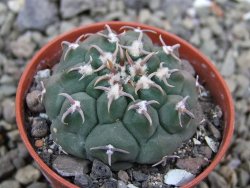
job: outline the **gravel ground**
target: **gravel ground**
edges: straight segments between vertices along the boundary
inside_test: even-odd
[[[39,187],[49,187],[48,182],[44,179],[25,149],[20,139],[15,121],[15,104],[14,100],[18,81],[25,66],[28,61],[38,49],[59,34],[78,26],[105,20],[137,21],[162,28],[176,34],[190,42],[208,56],[219,70],[226,80],[233,95],[235,103],[236,119],[235,126],[236,128],[232,144],[226,156],[220,164],[198,187],[202,188],[250,187],[250,109],[250,10],[250,0],[217,0],[213,3],[199,3],[203,1],[181,0],[156,0],[152,1],[134,0],[49,0],[0,0],[0,7],[0,188]]]

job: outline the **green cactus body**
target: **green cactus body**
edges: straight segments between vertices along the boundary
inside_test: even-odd
[[[175,52],[179,45],[167,46],[160,35],[161,47],[152,43],[146,32],[151,32],[158,35],[154,32],[138,28],[124,27],[125,32],[118,34],[113,31],[107,24],[104,31],[86,35],[84,41],[82,35],[75,43],[63,42],[63,55],[59,63],[46,84],[46,92],[44,98],[46,112],[52,122],[51,129],[53,140],[62,147],[64,151],[75,156],[91,160],[98,159],[108,164],[115,170],[130,168],[134,163],[151,164],[158,162],[166,155],[171,155],[180,145],[194,134],[198,124],[193,113],[198,102],[195,81],[192,75],[180,68],[181,64]]]

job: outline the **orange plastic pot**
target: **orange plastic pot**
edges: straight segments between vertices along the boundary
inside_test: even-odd
[[[224,125],[223,139],[218,152],[209,166],[193,180],[184,186],[186,188],[194,186],[204,179],[216,166],[220,161],[226,152],[233,134],[234,122],[234,111],[232,98],[224,80],[210,60],[205,57],[201,52],[182,39],[174,35],[160,29],[150,26],[137,23],[121,22],[102,22],[78,28],[72,31],[57,37],[42,48],[32,59],[27,66],[21,77],[17,91],[16,100],[16,118],[21,137],[31,155],[38,164],[44,174],[53,187],[78,187],[61,177],[45,164],[35,151],[28,138],[24,121],[25,119],[24,109],[25,97],[30,86],[34,75],[38,70],[46,68],[51,68],[58,60],[62,52],[61,49],[61,42],[64,40],[73,42],[79,35],[86,33],[94,33],[103,29],[105,24],[109,24],[113,30],[119,31],[119,27],[126,25],[136,27],[140,27],[143,29],[148,29],[153,30],[164,37],[169,45],[172,45],[178,43],[181,45],[180,52],[181,57],[189,60],[202,80],[206,81],[206,84],[217,104],[219,104],[223,111]],[[148,33],[155,43],[159,43],[158,35]]]

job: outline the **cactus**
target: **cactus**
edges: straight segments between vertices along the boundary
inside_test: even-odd
[[[117,33],[106,24],[104,30],[96,33],[91,33],[80,36],[77,40],[71,43],[66,41],[62,42],[63,53],[60,62],[54,70],[53,74],[45,84],[43,100],[48,117],[52,121],[51,132],[54,141],[66,152],[75,156],[91,160],[98,159],[111,166],[115,170],[130,168],[134,163],[147,164],[158,164],[176,151],[178,147],[195,133],[198,123],[195,114],[198,98],[195,78],[189,73],[181,69],[181,63],[178,53],[179,44],[168,46],[160,34],[159,39],[160,45],[153,44],[147,33],[157,36],[156,32],[128,26],[122,27],[123,32]]]

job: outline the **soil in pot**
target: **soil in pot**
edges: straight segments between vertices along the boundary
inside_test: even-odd
[[[48,115],[43,101],[46,94],[46,83],[61,67],[62,71],[67,70],[67,63],[60,67],[56,65],[51,69],[46,69],[38,71],[33,80],[33,82],[26,97],[26,106],[25,110],[26,124],[30,140],[40,157],[53,169],[59,174],[70,181],[81,187],[162,187],[181,186],[197,176],[206,166],[208,166],[217,152],[222,138],[223,125],[222,118],[223,114],[219,106],[214,103],[209,91],[206,88],[206,83],[202,83],[192,66],[187,60],[179,59],[174,49],[165,45],[170,55],[174,59],[179,61],[180,70],[187,71],[196,80],[195,85],[195,91],[198,97],[198,101],[195,110],[191,112],[199,123],[192,137],[182,142],[178,149],[170,155],[165,156],[157,162],[149,165],[135,164],[130,168],[123,170],[115,171],[110,168],[110,166],[96,159],[86,160],[72,156],[59,145],[56,140],[53,140],[52,131],[57,132],[51,125],[50,119]],[[126,50],[121,54],[126,60],[130,64],[136,60],[129,56],[137,55],[137,48],[130,50]],[[117,40],[116,36],[109,34],[113,32],[106,26],[107,30],[99,36],[110,42]],[[65,43],[66,47],[61,59],[66,59],[74,49],[74,43]],[[69,111],[64,112],[60,121],[64,123],[64,120],[73,113],[72,109],[68,108]],[[85,75],[87,70],[81,71],[80,65],[69,70],[73,71],[77,70],[79,74]],[[108,60],[105,68],[113,70],[113,66]],[[106,54],[96,47],[91,46],[103,56],[111,54]],[[151,125],[152,120],[150,116],[144,114],[148,123]],[[126,45],[115,48],[120,50],[127,49]],[[139,38],[143,31],[136,29],[133,31],[139,33]],[[65,93],[60,93],[70,101],[70,97]],[[181,115],[179,118],[180,128],[185,125],[181,124],[182,119]],[[146,60],[151,58],[153,54],[148,53]],[[106,75],[105,69],[100,71],[105,71],[100,75]],[[173,86],[167,82],[168,88]],[[85,120],[81,114],[80,120]],[[148,87],[143,84],[139,87]],[[160,87],[153,85],[159,90]],[[94,70],[87,69],[90,72]],[[140,71],[146,71],[141,68]],[[106,90],[103,87],[98,88]],[[147,88],[138,88],[142,90]],[[139,82],[140,78],[135,81]],[[157,75],[161,75],[159,71]],[[66,50],[72,48],[71,50]]]

